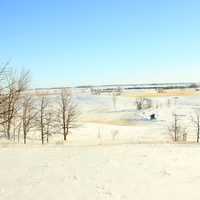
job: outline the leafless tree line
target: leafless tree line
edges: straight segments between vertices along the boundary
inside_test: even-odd
[[[74,103],[72,95],[69,89],[63,89],[58,97],[56,97],[56,101],[52,102],[52,99],[47,96],[42,96],[38,97],[28,91],[30,82],[30,73],[27,71],[22,71],[20,74],[9,68],[9,63],[5,63],[0,65],[0,132],[1,130],[0,136],[4,135],[8,140],[12,140],[16,141],[16,137],[19,144],[20,142],[20,138],[23,138],[23,143],[26,144],[28,136],[31,131],[38,132],[40,133],[40,137],[42,145],[49,142],[49,138],[52,134],[59,133],[63,134],[63,140],[67,141],[67,137],[71,131],[71,129],[75,127],[75,124],[77,116],[77,105]]]
[[[182,141],[186,142],[187,140],[188,131],[189,127],[193,127],[195,132],[196,132],[196,142],[199,143],[200,141],[200,112],[199,110],[195,110],[193,114],[190,118],[191,118],[190,123],[191,121],[190,126],[188,126],[184,125],[183,121],[183,117],[186,117],[186,115],[183,115],[173,114],[173,120],[168,129],[173,141],[176,142],[182,142]]]

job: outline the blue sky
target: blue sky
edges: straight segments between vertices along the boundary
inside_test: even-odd
[[[68,85],[98,84],[127,83],[168,82],[200,81],[200,1],[195,0],[100,0],[5,0],[0,0],[0,63],[11,59],[13,67],[31,69],[32,75],[33,87],[48,87]]]

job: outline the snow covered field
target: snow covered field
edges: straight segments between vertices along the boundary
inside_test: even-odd
[[[200,93],[196,92],[192,89],[188,90],[169,91],[160,94],[154,90],[143,90],[139,91],[123,92],[121,96],[117,96],[115,100],[115,107],[113,104],[113,94],[93,95],[88,91],[85,92],[74,88],[73,93],[74,99],[78,107],[79,116],[76,124],[77,128],[71,130],[71,133],[68,137],[68,143],[73,144],[85,144],[124,143],[167,143],[172,142],[172,137],[169,132],[169,128],[174,122],[173,114],[181,115],[177,124],[185,127],[187,134],[187,141],[192,142],[196,142],[196,132],[195,127],[191,120],[192,116],[195,117],[195,112],[200,110]],[[148,109],[136,110],[136,95],[140,95],[149,99],[152,101],[152,107]],[[34,129],[27,135],[27,143],[32,144],[41,144],[41,135]],[[54,134],[49,139],[49,143],[54,144],[63,143],[63,135],[56,130]],[[4,141],[5,136],[1,135],[0,143],[11,143],[6,138]],[[58,101],[59,97],[58,96],[50,95],[52,102]],[[150,120],[150,114],[156,114],[156,120]],[[23,143],[23,135],[21,134],[20,143]]]
[[[20,145],[0,147],[0,199],[5,200],[36,200],[53,200],[57,199],[80,200],[119,200],[132,199],[139,200],[180,200],[200,200],[200,194],[199,188],[200,182],[200,146],[198,145],[154,144],[136,144],[132,145],[94,146],[70,146],[64,145],[36,146],[26,146]]]
[[[137,111],[135,103],[135,96],[132,94],[125,94],[117,97],[115,108],[113,105],[112,95],[103,95],[97,96],[78,91],[74,93],[74,97],[79,109],[80,113],[77,123],[78,127],[72,130],[71,134],[67,138],[67,142],[63,143],[63,135],[58,133],[53,135],[49,138],[49,144],[41,145],[40,134],[33,130],[27,137],[27,145],[22,145],[23,141],[21,137],[20,144],[9,141],[2,135],[0,142],[0,200],[50,200],[61,199],[74,200],[124,200],[128,199],[133,200],[189,200],[200,200],[200,194],[199,188],[200,182],[200,145],[196,144],[196,130],[190,118],[200,109],[200,98],[199,94],[193,95],[147,97],[152,99],[152,108]],[[187,141],[181,142],[185,144],[175,144],[169,132],[168,127],[173,123],[173,113],[181,115],[179,123],[186,128],[187,134]],[[148,116],[152,113],[156,113],[156,120],[150,120]]]
[[[196,132],[194,124],[191,121],[192,116],[195,117],[196,112],[200,110],[200,93],[189,90],[192,95],[184,95],[184,91],[177,91],[173,93],[168,93],[168,97],[164,92],[165,96],[161,96],[157,93],[158,96],[150,97],[146,97],[152,100],[152,108],[137,111],[135,102],[136,100],[135,93],[139,94],[138,92],[126,93],[121,96],[116,97],[116,104],[115,109],[113,106],[112,95],[103,95],[97,96],[86,93],[77,93],[75,96],[80,112],[80,127],[73,131],[72,135],[69,136],[69,140],[76,141],[84,139],[91,140],[99,139],[103,141],[112,140],[112,135],[117,132],[116,140],[121,141],[134,143],[135,142],[171,142],[172,139],[169,133],[169,127],[174,123],[174,119],[173,115],[176,114],[181,115],[178,123],[186,129],[187,133],[187,141],[194,142],[196,141]],[[150,116],[153,112],[156,116],[156,120],[150,120]],[[141,91],[139,95],[149,94],[149,92]],[[181,96],[172,96],[177,93],[181,93]]]

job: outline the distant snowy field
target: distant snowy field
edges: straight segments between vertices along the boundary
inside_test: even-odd
[[[192,116],[194,117],[196,111],[200,110],[200,93],[192,89],[190,90],[181,90],[170,93],[165,96],[161,96],[154,90],[144,90],[123,92],[121,96],[116,96],[116,105],[114,108],[112,94],[93,95],[87,90],[74,89],[72,92],[73,94],[74,100],[77,105],[79,114],[77,122],[77,128],[73,129],[68,137],[68,143],[73,144],[93,144],[116,143],[161,143],[168,143],[172,141],[172,139],[168,129],[174,122],[173,114],[181,115],[178,123],[186,128],[187,134],[187,141],[192,142],[196,142],[196,131],[194,125],[191,120]],[[135,104],[136,98],[135,94],[145,96],[152,100],[152,108],[138,111]],[[33,130],[27,135],[27,143],[32,144],[34,143],[39,144],[41,143],[40,135],[37,131]],[[57,132],[57,134],[50,136],[49,141],[52,144],[63,143],[63,137],[61,133]],[[59,100],[58,96],[51,95],[52,103]],[[156,114],[156,120],[150,121],[150,114]],[[5,139],[1,139],[0,143],[10,143]],[[21,135],[20,143],[23,143],[23,136]],[[183,94],[181,97],[180,93]]]
[[[115,140],[134,142],[170,142],[172,138],[169,134],[168,128],[172,125],[174,119],[173,114],[181,115],[179,123],[186,128],[188,134],[186,139],[189,141],[196,141],[196,132],[194,126],[191,121],[192,116],[195,117],[195,112],[200,109],[200,96],[199,94],[192,96],[182,96],[150,97],[146,97],[152,100],[152,108],[139,111],[136,108],[135,102],[136,98],[131,96],[131,92],[129,95],[125,94],[116,97],[116,108],[113,107],[113,99],[112,95],[103,95],[97,96],[85,93],[76,92],[74,96],[80,112],[80,126],[78,129],[74,129],[68,139],[72,141],[85,139],[90,140],[100,139],[100,141],[104,141],[111,140],[114,132],[118,132]],[[150,114],[156,114],[156,120],[150,121],[150,115]],[[142,95],[144,91],[140,91]]]
[[[73,129],[68,138],[66,143],[63,142],[63,136],[60,132],[49,137],[49,144],[41,145],[40,134],[32,129],[27,138],[27,145],[22,145],[24,139],[20,139],[20,144],[14,144],[2,136],[0,142],[0,200],[56,200],[80,200],[186,200],[200,200],[200,194],[199,188],[200,182],[200,145],[195,143],[196,139],[196,131],[192,122],[191,118],[200,107],[200,98],[199,94],[182,96],[148,97],[152,99],[152,108],[139,111],[136,109],[135,98],[132,94],[124,94],[116,98],[116,107],[113,106],[113,100],[112,95],[102,95],[98,96],[92,95],[88,92],[82,92],[77,90],[73,92],[75,102],[77,103],[80,114],[77,123],[77,128]],[[173,123],[173,114],[181,115],[179,123],[186,128],[188,134],[186,140],[190,143],[180,144],[173,144],[168,128]],[[149,117],[151,113],[156,113],[156,120],[151,121]]]
[[[76,147],[64,145],[36,146],[23,145],[5,146],[0,149],[0,199],[5,200],[53,200],[57,199],[62,200],[132,200],[142,200],[180,200],[200,200],[200,194],[199,188],[200,182],[200,146],[195,144],[191,145],[159,144],[155,145],[135,144],[136,145],[86,146],[76,146]]]

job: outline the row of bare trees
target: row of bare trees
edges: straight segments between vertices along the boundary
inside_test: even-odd
[[[55,97],[57,99],[53,99],[53,97],[43,96],[39,97],[35,97],[31,95],[24,97],[22,101],[22,110],[21,115],[19,119],[20,123],[22,126],[24,142],[26,144],[27,137],[28,133],[32,130],[40,133],[41,143],[49,143],[49,137],[54,134],[58,133],[63,135],[63,140],[66,141],[71,129],[76,127],[77,111],[77,105],[73,101],[71,92],[67,89],[62,89],[62,90],[59,96]]]
[[[185,141],[186,143],[187,139],[187,136],[188,128],[193,127],[196,133],[196,142],[199,143],[200,141],[200,112],[199,110],[195,110],[194,114],[189,118],[191,118],[190,123],[191,121],[190,126],[184,126],[183,119],[183,117],[186,117],[186,115],[183,115],[173,114],[173,120],[171,124],[168,128],[168,129],[173,141],[176,142]]]
[[[6,135],[9,140],[11,139],[11,132],[15,125],[16,119],[15,117],[17,116],[20,109],[19,101],[20,101],[22,93],[28,88],[28,85],[30,81],[29,77],[29,72],[23,71],[20,74],[16,72],[12,69],[8,67],[10,63],[5,63],[0,66],[0,123],[2,130]]]
[[[18,143],[20,142],[20,138],[23,138],[23,143],[26,144],[27,142],[27,138],[30,132],[35,133],[40,133],[40,137],[42,145],[49,142],[49,136],[55,133],[63,133],[63,140],[66,141],[71,129],[75,127],[75,123],[77,116],[77,107],[74,103],[72,95],[69,89],[62,89],[59,95],[55,97],[47,96],[38,96],[30,90],[28,90],[30,81],[30,73],[26,71],[23,71],[19,74],[15,72],[9,67],[9,63],[0,65],[0,136],[4,135],[8,140],[12,140],[16,141],[16,135]]]

